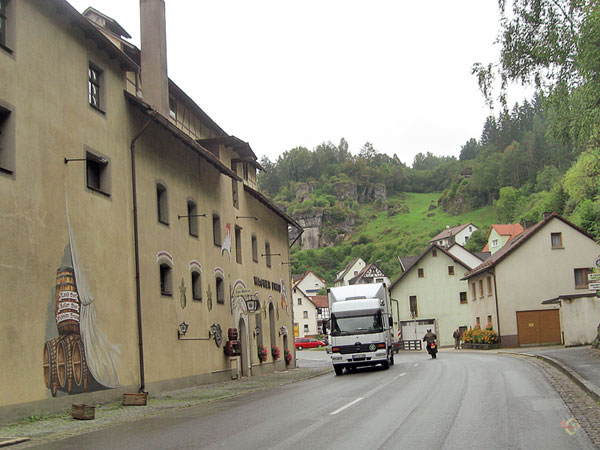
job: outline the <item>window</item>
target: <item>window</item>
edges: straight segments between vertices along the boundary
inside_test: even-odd
[[[554,249],[559,249],[563,248],[562,237],[562,233],[551,233],[551,247]]]
[[[240,264],[242,263],[242,249],[241,232],[241,228],[237,226],[235,226],[235,242],[236,258],[236,262]]]
[[[418,276],[419,278],[423,278],[424,276],[424,269],[422,268],[418,268]]]
[[[303,317],[304,319],[308,319],[308,311],[303,311]]]
[[[252,237],[252,258],[254,262],[258,262],[258,248],[256,235],[253,234]]]
[[[498,246],[498,239],[494,239],[492,240],[492,244],[491,246],[495,248],[496,247]]]
[[[201,273],[196,271],[191,272],[192,282],[192,296],[193,300],[201,301],[202,299],[202,288]]]
[[[455,274],[454,270],[454,266],[448,266],[448,275],[452,275],[451,276]]]
[[[15,118],[13,113],[14,109],[9,109],[9,104],[5,107],[3,103],[0,103],[0,172],[14,173],[15,167]]]
[[[234,208],[239,209],[239,201],[238,188],[238,184],[237,180],[233,179],[232,180],[232,199]]]
[[[474,281],[471,285],[472,291],[472,300],[476,300],[477,297],[476,292],[476,284]]]
[[[480,322],[480,317],[476,317],[476,325],[480,326],[481,325]]]
[[[223,304],[225,303],[224,282],[222,277],[218,276],[217,275],[216,280],[216,299],[217,303]]]
[[[482,297],[483,297],[484,293],[483,288],[483,281],[481,278],[478,282],[479,288],[479,296]]]
[[[269,242],[265,242],[265,250],[266,262],[266,266],[270,268],[271,266],[271,251],[270,244]]]
[[[310,325],[306,324],[304,326],[304,332],[305,334],[309,332],[309,326]]]
[[[432,252],[432,257],[437,257],[437,249],[433,249]]]
[[[244,162],[243,165],[243,176],[244,180],[248,181],[248,163]]]
[[[103,106],[102,103],[102,89],[103,75],[102,71],[96,66],[90,62],[88,70],[88,101],[91,106],[98,110],[102,111]]]
[[[461,304],[465,304],[468,303],[467,298],[467,292],[460,292],[459,294],[460,302]]]
[[[177,109],[177,104],[175,98],[172,96],[170,96],[169,99],[169,114],[172,119],[176,120],[177,118],[177,113],[176,115]]]
[[[213,239],[214,245],[220,248],[221,246],[221,237],[220,220],[219,216],[215,214],[214,213],[212,217],[213,227]]]
[[[110,191],[110,179],[107,159],[103,157],[100,157],[88,151],[86,154],[86,173],[87,187],[89,188],[103,193],[109,195]]]
[[[576,269],[574,270],[575,280],[575,288],[588,288],[589,284],[588,279],[588,274],[592,273],[593,271],[592,269],[586,268],[582,268],[580,269]]]
[[[161,295],[170,296],[172,295],[172,270],[170,266],[166,264],[160,264],[160,285]]]
[[[165,186],[159,183],[156,185],[157,197],[157,204],[158,220],[159,222],[167,225],[169,224],[168,217],[168,211],[167,190]]]
[[[487,322],[488,324],[492,324],[492,316],[490,315],[488,315],[488,319]]]
[[[488,296],[492,295],[492,277],[490,276],[488,276],[486,280],[487,282],[487,290]]]
[[[411,315],[413,318],[418,316],[417,301],[417,297],[415,296],[410,296],[409,299],[409,303],[410,311]]]
[[[196,203],[190,200],[187,202],[188,224],[188,229],[189,235],[194,237],[198,237],[198,215]]]
[[[7,40],[6,41],[7,11],[7,0],[0,0],[0,43],[2,46],[6,46]]]
[[[302,299],[300,298],[298,298],[297,303],[299,306],[302,305]]]

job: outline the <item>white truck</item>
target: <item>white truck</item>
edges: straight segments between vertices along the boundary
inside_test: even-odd
[[[328,288],[328,300],[330,312],[330,320],[328,324],[329,348],[333,365],[336,375],[341,375],[344,369],[350,370],[362,366],[373,366],[379,364],[385,369],[394,364],[394,354],[392,348],[393,335],[392,330],[392,320],[389,295],[385,283],[374,283]]]

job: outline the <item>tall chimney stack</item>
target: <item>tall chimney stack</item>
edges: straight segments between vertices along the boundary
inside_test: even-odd
[[[169,117],[169,93],[167,67],[166,34],[165,5],[164,0],[140,0],[141,49],[141,68],[142,90],[144,100],[165,117]]]

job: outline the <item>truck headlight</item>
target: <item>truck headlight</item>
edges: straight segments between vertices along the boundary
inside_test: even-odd
[[[332,358],[331,356],[332,360],[337,361],[341,361],[343,358],[340,356],[332,356]]]
[[[385,352],[377,352],[375,355],[375,357],[386,357],[387,355],[387,353]]]

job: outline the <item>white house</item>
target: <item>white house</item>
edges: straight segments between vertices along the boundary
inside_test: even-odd
[[[349,285],[359,284],[378,283],[385,283],[386,287],[390,285],[390,281],[383,271],[378,267],[376,263],[373,263],[366,266],[354,277],[347,281]]]
[[[356,276],[366,267],[366,263],[360,258],[355,258],[348,263],[343,270],[338,273],[336,278],[334,281],[334,286],[339,286],[350,285],[349,281]]]
[[[430,244],[435,244],[446,248],[455,243],[464,246],[472,234],[479,229],[472,223],[465,224],[452,227],[447,226],[447,228],[430,240]]]
[[[486,237],[487,243],[483,250],[485,252],[489,251],[492,255],[507,243],[519,234],[524,231],[523,225],[516,223],[514,224],[497,224],[491,225]]]
[[[573,336],[573,328],[585,328],[585,336],[593,334],[600,319],[597,315],[588,322],[573,320],[570,311],[562,311],[558,302],[541,303],[548,299],[561,298],[576,298],[578,294],[589,294],[588,276],[600,252],[600,247],[590,235],[556,214],[544,214],[544,219],[515,237],[482,264],[469,272],[464,278],[469,283],[470,325],[491,323],[501,337],[503,347],[567,343],[563,336]],[[579,310],[586,314],[597,314],[599,298],[585,301],[588,305]]]
[[[430,327],[437,335],[439,345],[454,345],[452,334],[457,329],[466,330],[470,320],[470,312],[467,295],[467,283],[461,279],[466,272],[470,270],[470,266],[441,246],[432,244],[402,275],[391,284],[390,291],[394,321],[401,333],[400,340],[420,340]]]
[[[326,287],[326,283],[325,280],[315,274],[313,271],[309,270],[310,271],[305,272],[301,277],[294,282],[294,287],[300,288],[307,296],[317,295],[320,290]]]
[[[486,259],[490,256],[489,252],[487,253],[481,252],[475,253],[471,252],[462,246],[455,243],[450,246],[447,251],[468,265],[470,269],[477,267],[479,265]]]
[[[315,304],[315,297],[322,297],[317,295],[319,290],[326,287],[325,280],[319,277],[311,271],[308,271],[295,282],[292,289],[293,310],[295,337],[309,335],[318,334],[322,328],[322,322],[324,318],[328,318],[328,313],[323,310],[321,303]]]

